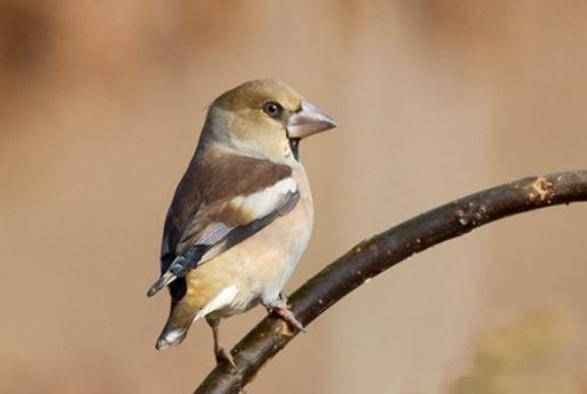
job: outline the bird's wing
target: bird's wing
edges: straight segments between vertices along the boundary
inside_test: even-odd
[[[198,265],[214,257],[235,244],[247,238],[267,225],[277,217],[283,215],[291,210],[298,201],[299,195],[295,181],[290,176],[253,193],[246,195],[239,195],[228,200],[215,203],[209,205],[203,204],[184,230],[176,248],[179,255],[185,255],[195,248],[202,248],[205,253],[199,258]]]
[[[294,207],[299,198],[298,186],[291,177],[291,168],[264,160],[245,158],[247,166],[234,167],[235,164],[246,164],[233,158],[231,162],[232,171],[230,176],[222,175],[222,166],[215,166],[221,173],[209,174],[215,177],[233,178],[233,184],[221,182],[233,192],[229,193],[224,189],[215,192],[210,188],[219,187],[212,182],[207,182],[206,187],[200,193],[200,199],[197,207],[192,207],[190,216],[184,213],[186,202],[176,204],[176,200],[183,200],[180,183],[167,219],[162,251],[162,275],[149,290],[149,296],[153,295],[165,286],[184,276],[188,271],[209,260],[261,230],[278,217],[287,213]],[[239,175],[238,169],[248,169],[235,179],[234,174]]]

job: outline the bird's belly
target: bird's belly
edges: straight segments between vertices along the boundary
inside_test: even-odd
[[[211,303],[223,290],[235,287],[236,295],[212,312],[215,317],[225,317],[246,311],[261,302],[270,304],[278,298],[280,292],[291,275],[307,245],[311,233],[313,222],[312,204],[309,196],[301,199],[293,210],[285,216],[278,218],[266,228],[192,271],[186,277],[188,286],[186,301],[199,311]]]

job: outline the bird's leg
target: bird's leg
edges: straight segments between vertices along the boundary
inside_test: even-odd
[[[270,305],[265,305],[269,312],[274,312],[285,321],[300,331],[305,332],[303,325],[296,317],[294,313],[290,310],[287,304],[287,300],[286,296],[282,293],[280,293],[278,299]]]
[[[214,345],[214,351],[216,359],[218,363],[227,362],[235,371],[237,368],[233,358],[229,351],[222,346],[219,341],[219,329],[220,319],[214,319],[206,318],[206,320],[212,329],[213,333]]]

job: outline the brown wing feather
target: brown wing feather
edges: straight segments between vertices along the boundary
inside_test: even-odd
[[[270,161],[249,157],[230,154],[210,148],[195,156],[177,188],[166,218],[161,255],[161,271],[165,272],[175,257],[176,248],[187,226],[193,219],[202,205],[216,205],[221,206],[223,202],[227,203],[234,195],[247,195],[266,188],[291,175],[291,170],[289,166],[277,164]]]

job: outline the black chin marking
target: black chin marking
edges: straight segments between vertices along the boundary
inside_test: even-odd
[[[300,138],[289,138],[289,145],[292,152],[296,161],[299,161],[299,146]]]

